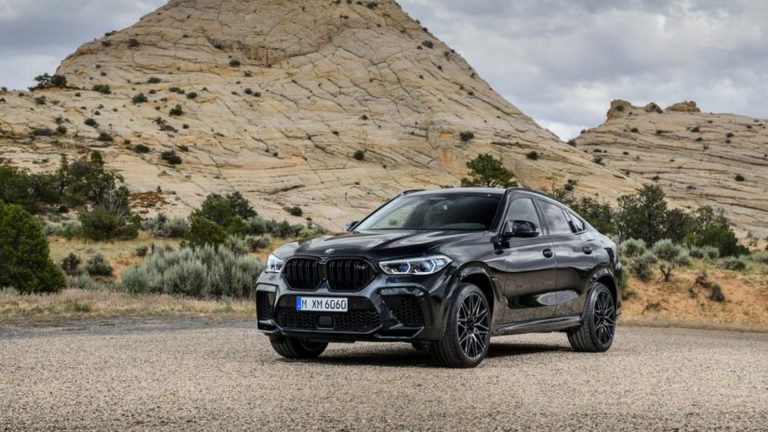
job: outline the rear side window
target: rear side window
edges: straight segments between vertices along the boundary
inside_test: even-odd
[[[545,219],[549,227],[550,235],[564,235],[573,233],[569,223],[562,208],[556,205],[540,200],[538,202],[542,211],[544,219]]]
[[[569,214],[574,233],[580,233],[586,230],[586,228],[585,224],[582,219],[578,217],[578,216],[571,212],[569,212]]]

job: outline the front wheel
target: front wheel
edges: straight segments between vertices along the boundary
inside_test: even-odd
[[[430,353],[434,361],[440,366],[455,368],[470,368],[479,365],[486,356],[490,341],[490,309],[489,304],[483,293],[477,286],[470,284],[461,284],[457,289],[456,299],[449,309],[446,325],[446,331],[443,339],[430,345]]]
[[[573,350],[584,352],[603,352],[608,350],[613,342],[615,332],[616,312],[615,300],[612,293],[605,285],[598,283],[593,288],[588,298],[581,326],[568,332],[568,338]]]
[[[279,336],[270,336],[270,341],[273,348],[277,353],[283,357],[290,359],[314,359],[321,355],[327,347],[329,343],[317,342],[312,342],[293,337]]]

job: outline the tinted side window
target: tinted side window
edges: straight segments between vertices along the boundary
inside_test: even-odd
[[[569,211],[569,214],[571,221],[575,233],[580,233],[586,230],[586,227],[583,221],[577,216],[573,213]]]
[[[571,228],[566,218],[563,210],[559,206],[543,201],[538,201],[543,213],[543,216],[546,220],[550,231],[550,235],[557,235],[572,234]]]
[[[532,200],[529,198],[520,198],[512,201],[509,206],[509,210],[507,216],[507,220],[511,221],[518,220],[526,221],[534,223],[541,230],[541,223]]]

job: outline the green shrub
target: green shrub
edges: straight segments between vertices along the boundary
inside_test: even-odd
[[[475,134],[473,132],[469,131],[465,131],[460,133],[460,140],[463,142],[468,142],[475,138]]]
[[[149,247],[145,245],[144,245],[137,247],[135,250],[135,255],[138,257],[145,257],[149,251]]]
[[[190,219],[190,226],[188,231],[185,236],[185,240],[192,246],[219,245],[224,243],[228,237],[227,231],[220,225],[204,217],[192,216]]]
[[[735,181],[740,182],[741,182],[745,181],[745,177],[741,174],[737,174],[735,177]]]
[[[99,253],[88,259],[86,266],[86,270],[90,275],[103,276],[111,276],[113,272],[113,268],[110,262],[101,254]]]
[[[715,247],[711,246],[707,246],[701,247],[694,246],[690,248],[690,256],[694,258],[712,260],[719,258],[719,250]]]
[[[647,250],[646,244],[643,240],[633,239],[628,239],[620,244],[620,249],[624,257],[631,258],[642,256]]]
[[[249,297],[255,288],[257,279],[264,267],[259,260],[235,253],[224,247],[203,246],[196,248],[184,248],[178,251],[157,251],[148,256],[141,264],[127,268],[122,275],[121,289],[130,293],[157,293],[180,294],[198,297]]]
[[[102,94],[107,95],[112,93],[111,88],[109,85],[101,84],[97,84],[92,87],[92,90],[98,92]]]
[[[246,220],[257,216],[250,203],[238,192],[234,192],[227,195],[213,194],[208,195],[202,204],[201,208],[193,211],[191,217],[203,217],[215,223],[223,228],[228,234],[246,234],[245,221]]]
[[[641,280],[646,281],[650,280],[653,274],[652,265],[658,262],[658,258],[650,251],[646,251],[646,252],[630,261],[630,270]]]
[[[81,211],[79,217],[84,237],[93,240],[99,241],[117,239],[132,239],[138,236],[139,223],[131,212],[129,206],[127,189],[121,188],[104,197],[93,209]]]
[[[745,260],[741,257],[728,257],[721,260],[719,264],[723,268],[729,270],[738,271],[742,271],[746,270],[747,266]]]
[[[762,264],[767,264],[768,266],[768,250],[766,251],[754,252],[747,258],[750,260],[754,262]]]
[[[526,158],[530,160],[538,160],[539,158],[539,153],[536,151],[532,151],[526,154]]]
[[[92,118],[87,118],[84,122],[84,124],[90,127],[94,128],[98,128],[99,126],[98,122]]]
[[[189,223],[185,218],[175,217],[169,217],[162,213],[147,219],[142,222],[142,229],[149,232],[155,237],[170,238],[183,238],[189,229]]]
[[[101,132],[97,138],[98,141],[103,142],[112,142],[115,140],[114,139],[109,133],[105,132]]]
[[[62,289],[65,284],[64,275],[49,257],[49,247],[47,241],[42,232],[42,227],[39,221],[20,206],[5,203],[0,200],[0,287],[13,287],[23,294],[36,293],[56,292]]]
[[[257,252],[266,248],[270,246],[271,242],[271,239],[269,235],[265,235],[261,236],[250,236],[246,237],[246,242],[249,252]]]
[[[710,287],[710,294],[708,298],[712,301],[719,302],[724,302],[726,299],[721,287],[719,283],[712,283]]]
[[[67,87],[67,78],[64,76],[56,74],[52,76],[47,73],[34,77],[34,81],[38,84],[36,84],[35,88],[58,87]]]
[[[33,129],[32,135],[36,137],[50,137],[54,135],[56,133],[50,128],[35,128],[37,129]]]
[[[158,84],[162,82],[162,79],[161,79],[157,77],[150,77],[147,82],[149,83],[147,84]]]
[[[135,38],[131,38],[128,40],[128,44],[129,48],[135,48],[140,46],[140,42],[136,39]]]
[[[655,255],[662,260],[673,262],[681,253],[682,255],[683,248],[682,246],[675,244],[669,239],[665,239],[657,241],[653,246],[652,250]]]
[[[242,62],[236,59],[231,59],[229,63],[230,67],[240,67]]]
[[[35,104],[40,106],[45,105],[47,104],[47,100],[46,96],[42,95],[44,96],[39,96],[34,98]]]
[[[139,104],[146,103],[149,101],[148,100],[147,96],[143,93],[139,93],[132,98],[132,103],[135,104]]]
[[[64,135],[66,134],[68,130],[66,126],[62,125],[59,125],[56,129],[56,133],[59,135]]]
[[[489,154],[480,154],[474,159],[466,163],[469,170],[469,177],[462,179],[462,186],[504,187],[516,186],[518,184],[514,179],[514,174],[503,166],[502,161]]]
[[[0,297],[12,297],[20,295],[20,292],[16,289],[12,287],[0,287]]]
[[[366,151],[362,150],[356,150],[353,155],[354,159],[360,161],[364,160]]]
[[[179,104],[178,104],[170,110],[169,115],[178,117],[179,116],[183,115],[184,113],[182,106]]]
[[[198,93],[194,92],[190,92],[186,95],[188,99],[196,99],[198,97]]]
[[[150,148],[147,146],[143,144],[137,144],[131,149],[135,152],[141,154],[145,154],[150,152]]]
[[[171,165],[178,165],[182,163],[182,159],[181,158],[175,151],[171,150],[167,151],[163,151],[161,154],[161,159]]]
[[[288,211],[291,216],[300,217],[303,215],[303,211],[300,207],[296,206],[288,208]]]
[[[86,272],[70,277],[68,277],[66,282],[68,287],[71,288],[81,289],[87,291],[95,291],[102,290],[106,288],[105,284],[95,280]],[[88,309],[87,305],[86,307],[77,307],[82,311],[90,311],[83,309]]]
[[[72,276],[76,275],[80,273],[80,268],[81,260],[79,256],[71,252],[67,257],[63,259],[60,265],[63,271],[68,275]]]
[[[71,239],[82,235],[82,227],[79,221],[69,221],[59,222],[45,221],[45,224],[43,228],[44,235],[49,236],[56,236]]]

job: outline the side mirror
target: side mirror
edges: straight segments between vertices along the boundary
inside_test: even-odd
[[[348,232],[352,231],[359,222],[360,221],[353,221],[346,224],[344,229],[347,233]]]
[[[539,236],[540,232],[538,228],[534,223],[522,220],[516,220],[512,221],[506,221],[503,232],[503,236],[507,238],[515,237],[520,238],[531,238]]]

